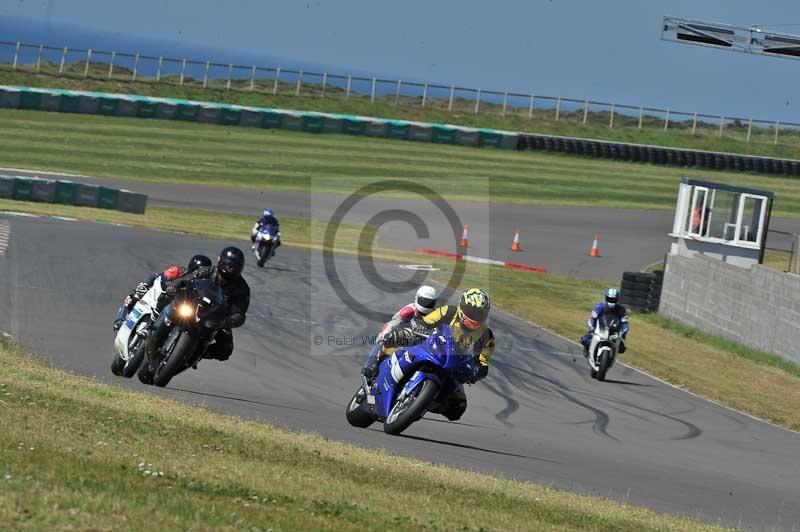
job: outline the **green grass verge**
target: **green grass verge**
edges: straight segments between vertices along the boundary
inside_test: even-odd
[[[788,428],[800,431],[800,368],[773,355],[749,348],[654,315],[634,315],[631,321],[630,348],[621,360],[680,387]],[[568,338],[576,339],[585,332],[585,320],[607,285],[602,282],[551,275],[540,275],[467,263],[460,288],[481,286],[487,289],[498,307]],[[151,207],[144,216],[119,213],[105,210],[0,200],[0,209],[83,218],[172,230],[234,240],[245,240],[252,224],[251,217],[240,215],[221,216],[217,213]],[[287,246],[296,246],[318,251],[322,249],[323,223],[296,219],[282,223],[282,232]],[[431,263],[443,270],[433,275],[439,282],[447,282],[454,266],[453,262],[375,247],[371,252],[376,259]],[[362,227],[344,223],[333,247],[337,253],[357,254]],[[367,236],[375,229],[367,227]]]
[[[133,392],[49,368],[25,355],[18,347],[0,341],[0,522],[10,530],[94,529],[171,530],[557,530],[630,531],[655,530],[720,530],[691,520],[661,515],[628,505],[421,462],[222,415],[155,396]],[[436,494],[447,494],[447,504],[421,504]],[[403,486],[403,496],[398,498],[398,486]]]
[[[576,157],[569,155],[473,148],[340,135],[325,135],[145,119],[64,114],[36,111],[0,110],[0,166],[80,173],[90,175],[148,181],[326,193],[338,190],[353,190],[378,178],[394,177],[436,182],[436,190],[448,190],[447,198],[489,202],[610,207],[673,210],[679,181],[682,175],[776,192],[775,216],[800,218],[800,187],[794,178],[683,169]],[[485,195],[488,178],[490,195]]]
[[[474,115],[474,102],[456,98],[453,112],[446,111],[446,100],[428,100],[428,108],[420,108],[420,99],[401,98],[400,105],[395,105],[394,95],[377,97],[374,103],[363,97],[355,97],[345,100],[343,91],[329,88],[326,98],[321,98],[319,85],[313,90],[308,84],[301,96],[295,96],[295,84],[279,84],[279,95],[272,95],[272,82],[258,87],[260,92],[249,92],[249,80],[234,80],[231,90],[225,90],[224,84],[213,82],[209,88],[201,88],[202,80],[185,80],[188,85],[178,86],[176,78],[171,79],[174,84],[136,83],[119,81],[71,79],[25,72],[0,71],[0,84],[61,88],[191,99],[247,105],[373,116],[519,131],[707,150],[795,158],[800,157],[800,137],[794,130],[781,130],[780,144],[774,144],[774,129],[753,127],[750,143],[746,142],[748,124],[727,125],[724,136],[718,136],[718,125],[699,121],[695,136],[691,132],[691,121],[678,122],[673,118],[670,130],[664,131],[663,120],[645,116],[642,130],[638,129],[638,116],[615,115],[615,128],[609,128],[609,112],[590,112],[583,125],[583,109],[562,108],[559,121],[555,121],[554,109],[535,110],[532,118],[528,118],[528,101],[523,102],[522,116],[502,115],[502,106],[482,101],[480,114]],[[108,74],[108,66],[93,64],[91,71],[92,77],[103,78]],[[71,74],[82,76],[84,63]],[[50,65],[52,71],[57,71],[57,65]],[[116,68],[117,75],[122,77],[122,71]]]

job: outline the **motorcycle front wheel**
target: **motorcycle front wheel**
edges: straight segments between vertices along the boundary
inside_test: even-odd
[[[426,380],[420,385],[410,395],[395,403],[384,424],[384,430],[387,434],[396,435],[401,433],[413,423],[422,417],[439,392],[439,385],[435,382],[430,380]]]
[[[258,252],[259,257],[258,258],[258,266],[262,268],[269,257],[270,245],[261,242],[259,245]]]
[[[172,378],[186,368],[186,360],[193,353],[197,346],[197,339],[183,332],[178,339],[171,353],[168,354],[166,361],[159,364],[155,371],[153,378],[153,382],[156,386],[163,387],[167,385]]]
[[[609,368],[610,362],[609,351],[605,349],[602,353],[598,362],[598,370],[596,378],[600,381],[605,381],[606,373]]]

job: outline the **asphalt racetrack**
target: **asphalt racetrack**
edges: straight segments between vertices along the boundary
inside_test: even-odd
[[[620,365],[610,370],[608,383],[593,381],[576,345],[496,310],[490,321],[499,343],[488,378],[467,390],[470,406],[462,421],[453,424],[431,414],[398,437],[386,436],[377,424],[369,429],[352,429],[345,420],[344,408],[357,385],[359,368],[367,350],[360,337],[374,334],[378,326],[344,305],[332,290],[317,255],[283,247],[266,269],[259,270],[249,261],[245,274],[254,294],[246,325],[235,331],[236,352],[228,362],[203,361],[197,370],[177,376],[165,391],[114,378],[109,372],[112,350],[111,321],[121,298],[141,278],[171,262],[183,262],[194,252],[216,253],[226,242],[183,235],[99,224],[0,215],[10,223],[10,247],[0,261],[0,327],[54,365],[107,381],[207,405],[214,410],[321,434],[327,437],[458,467],[609,497],[661,511],[756,529],[794,530],[800,522],[800,435],[707,402]],[[355,258],[338,257],[336,263],[343,283],[365,304],[390,312],[410,299],[407,294],[388,294],[363,281]],[[391,264],[380,264],[377,269],[389,279],[406,279],[409,273]]]

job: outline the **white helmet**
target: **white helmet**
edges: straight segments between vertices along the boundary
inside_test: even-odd
[[[414,304],[416,311],[423,315],[425,315],[432,311],[436,306],[438,295],[437,291],[433,287],[426,285],[422,285],[416,293]]]

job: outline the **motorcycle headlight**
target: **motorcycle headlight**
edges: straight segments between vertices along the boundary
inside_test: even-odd
[[[178,315],[182,318],[188,318],[193,316],[194,312],[194,307],[186,303],[178,305],[177,311]]]

